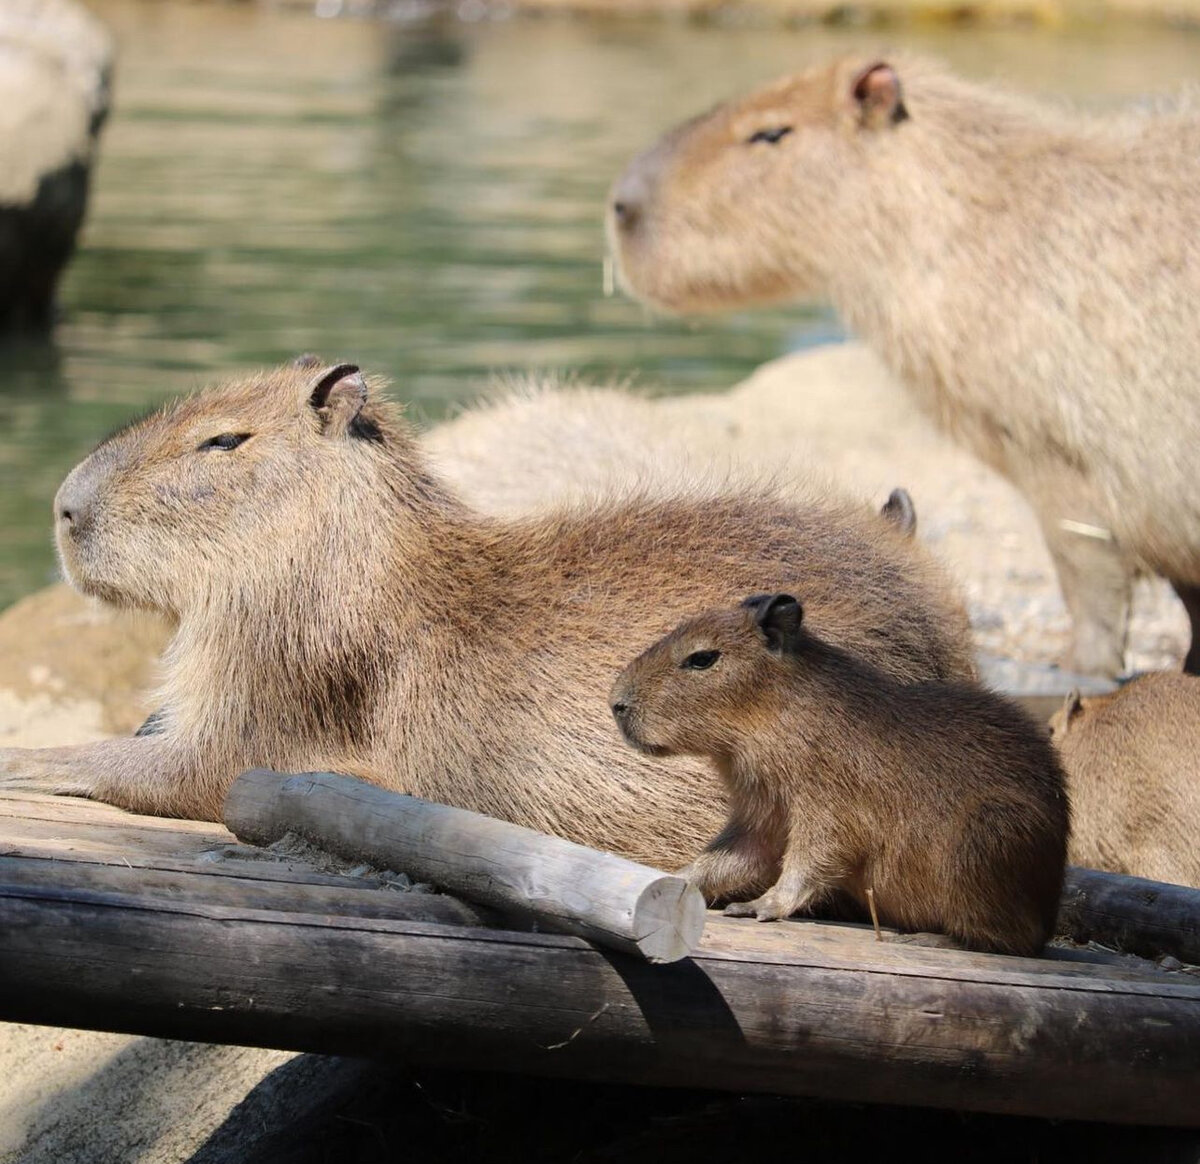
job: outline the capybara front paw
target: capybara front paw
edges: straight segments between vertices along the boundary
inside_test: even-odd
[[[768,893],[754,900],[730,903],[724,910],[725,915],[736,917],[754,917],[761,921],[774,921],[781,920],[791,915],[794,911],[791,901],[785,901],[778,896]]]

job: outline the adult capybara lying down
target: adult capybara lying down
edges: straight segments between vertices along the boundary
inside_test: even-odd
[[[1116,674],[1123,666],[1132,577],[1141,570],[1161,574],[1175,586],[1191,617],[1193,638],[1185,669],[1200,671],[1200,490],[1195,487],[1195,451],[1200,442],[1200,113],[1194,103],[1085,117],[955,77],[926,62],[853,56],[786,79],[683,124],[633,161],[612,189],[608,230],[627,288],[643,299],[672,311],[707,312],[802,296],[830,299],[848,325],[873,346],[935,422],[1020,487],[1037,512],[1074,625],[1073,664],[1083,671]]]
[[[152,734],[71,748],[0,750],[0,786],[89,795],[140,811],[214,818],[232,778],[251,765],[344,771],[399,790],[495,815],[660,865],[681,864],[719,827],[724,810],[699,762],[657,765],[625,748],[607,710],[607,691],[621,664],[690,609],[732,600],[752,588],[790,584],[808,595],[813,627],[900,679],[967,677],[974,673],[965,614],[927,555],[899,522],[840,502],[784,504],[765,492],[728,495],[703,490],[671,500],[623,500],[506,522],[474,515],[426,466],[408,426],[354,366],[287,367],[178,401],[109,438],[68,476],[54,503],[64,571],[79,589],[112,602],[165,611],[179,626],[166,657],[160,716]]]

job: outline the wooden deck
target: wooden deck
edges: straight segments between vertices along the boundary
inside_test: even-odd
[[[708,1087],[1078,1119],[1200,1126],[1200,978],[1135,959],[1065,949],[1039,960],[1000,957],[876,940],[870,928],[799,920],[771,925],[711,915],[696,957],[655,967],[576,938],[504,929],[490,912],[444,896],[399,891],[378,877],[325,874],[303,861],[243,845],[220,825],[137,817],[91,801],[0,795],[0,1018],[162,1036],[604,1080]],[[1085,904],[1072,914],[1075,929],[1100,915]],[[1160,886],[1164,916],[1180,908]]]

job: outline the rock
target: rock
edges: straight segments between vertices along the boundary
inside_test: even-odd
[[[45,746],[70,744],[135,731],[153,706],[147,693],[153,683],[155,663],[170,636],[170,629],[164,620],[150,614],[116,611],[79,595],[62,583],[32,594],[0,614],[0,746]]]
[[[54,295],[60,273],[71,256],[86,207],[91,170],[100,130],[108,108],[114,45],[105,27],[75,0],[1,0],[0,5],[0,330],[19,328],[43,329],[52,323]]]

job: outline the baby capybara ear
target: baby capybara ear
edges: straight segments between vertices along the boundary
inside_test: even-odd
[[[917,526],[917,515],[911,496],[905,488],[898,487],[893,489],[880,511],[880,515],[895,527],[898,532],[907,537],[914,537]]]
[[[358,366],[351,364],[340,364],[328,368],[321,372],[313,384],[309,398],[309,405],[318,413],[326,436],[339,436],[344,434],[365,406],[368,396],[367,383]]]
[[[803,614],[802,605],[792,596],[785,593],[766,596],[753,596],[742,604],[755,610],[755,623],[762,631],[771,650],[785,653],[794,649],[799,635]]]

